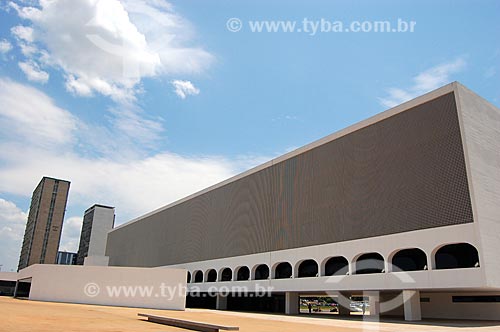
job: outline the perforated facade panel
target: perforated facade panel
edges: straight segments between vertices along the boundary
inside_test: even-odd
[[[454,95],[450,93],[341,137],[274,165],[111,232],[108,239],[107,253],[112,265],[147,266],[160,266],[344,241],[435,227],[473,222],[473,218],[460,131]]]

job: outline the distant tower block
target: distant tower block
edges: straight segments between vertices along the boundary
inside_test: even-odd
[[[96,204],[85,211],[82,228],[77,259],[77,265],[99,265],[107,265],[108,260],[105,256],[107,237],[108,232],[113,229],[115,218],[115,208]]]
[[[70,184],[68,181],[47,177],[43,177],[33,192],[19,262],[18,271],[32,264],[55,264],[58,251]]]
[[[56,264],[63,265],[75,265],[76,263],[77,253],[64,251],[59,251],[57,255],[57,259]]]

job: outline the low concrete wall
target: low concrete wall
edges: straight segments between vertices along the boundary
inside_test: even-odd
[[[48,301],[106,305],[176,310],[185,310],[186,282],[187,272],[183,269],[134,268],[120,267],[86,266],[80,266],[37,264],[19,271],[18,280],[27,280],[31,278],[30,300]]]
[[[18,278],[18,273],[16,272],[0,272],[0,281],[16,281]]]
[[[489,295],[498,296],[499,292],[481,292],[459,293],[426,293],[422,292],[420,295],[421,298],[426,298],[428,302],[421,302],[422,318],[456,319],[494,320],[496,321],[500,321],[500,302],[495,302],[490,303],[484,302],[452,302],[452,296],[487,296]]]
[[[14,292],[15,286],[17,279],[17,273],[15,272],[0,272],[0,296],[12,296]]]

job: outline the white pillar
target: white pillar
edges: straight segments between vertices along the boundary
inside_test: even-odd
[[[15,298],[17,297],[17,293],[19,284],[19,281],[16,281],[15,290],[14,288],[14,293],[13,297]]]
[[[227,296],[222,294],[218,293],[216,297],[216,309],[219,310],[227,310]]]
[[[379,316],[380,312],[380,297],[379,293],[370,293],[366,294],[369,296],[369,308],[370,316]]]
[[[407,321],[417,321],[421,320],[421,314],[420,293],[418,290],[403,290],[404,312],[406,322]]]
[[[295,292],[286,292],[285,295],[285,313],[288,315],[295,315],[299,313],[299,293]]]

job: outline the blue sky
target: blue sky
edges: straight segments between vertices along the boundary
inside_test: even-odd
[[[458,80],[497,106],[500,102],[500,1],[271,1],[60,0],[56,1],[19,0],[0,2],[0,260],[3,272],[16,268],[32,190],[43,175],[67,179],[72,182],[61,248],[76,251],[83,211],[94,203],[116,206],[118,224],[220,181],[276,156],[315,140],[449,82]],[[293,32],[252,32],[251,23],[262,21],[290,21],[300,28],[304,19],[313,22],[342,22],[346,28],[353,22],[387,21],[395,25],[398,19],[417,22],[413,32]],[[240,19],[241,31],[228,31],[227,21],[232,18]]]

